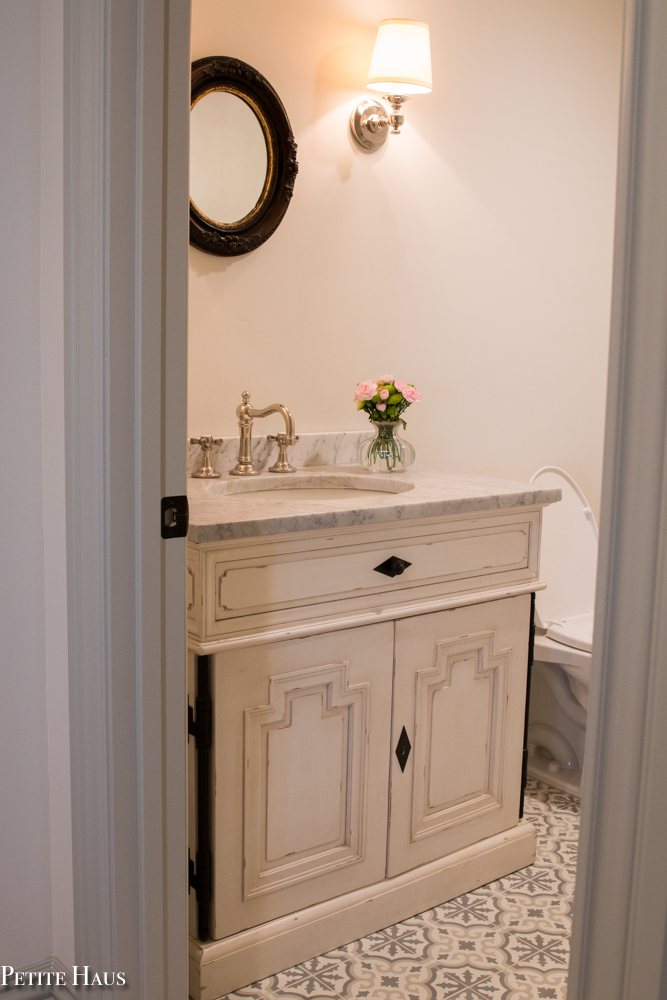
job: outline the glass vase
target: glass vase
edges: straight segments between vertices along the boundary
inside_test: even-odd
[[[379,473],[398,472],[403,472],[413,464],[415,457],[415,451],[412,445],[400,437],[399,432],[403,427],[402,422],[378,421],[372,421],[374,434],[360,441],[358,453],[359,462],[366,470]]]

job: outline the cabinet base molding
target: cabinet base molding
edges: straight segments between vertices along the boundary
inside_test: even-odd
[[[536,853],[536,830],[523,820],[519,825],[440,859],[379,883],[359,889],[217,941],[200,942],[190,938],[190,996],[195,1000],[217,1000],[226,994],[424,911],[529,865],[534,861]]]

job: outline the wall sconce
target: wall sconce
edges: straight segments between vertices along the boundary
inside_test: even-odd
[[[402,106],[413,94],[430,93],[432,85],[429,27],[426,23],[403,19],[388,19],[380,22],[366,85],[368,89],[380,92],[391,105],[392,111],[388,114],[386,108],[376,101],[363,101],[353,111],[350,118],[350,128],[356,142],[366,150],[375,150],[385,142],[391,126],[391,134],[400,134],[400,128],[404,121]]]

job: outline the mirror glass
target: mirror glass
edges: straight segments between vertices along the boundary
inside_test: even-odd
[[[190,113],[190,197],[201,213],[221,225],[231,225],[245,218],[255,207],[260,199],[266,182],[268,165],[267,145],[261,124],[251,106],[235,94],[224,91],[211,91],[197,101]]]

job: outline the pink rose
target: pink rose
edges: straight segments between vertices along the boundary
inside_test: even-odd
[[[405,399],[410,403],[419,403],[422,399],[422,395],[420,391],[413,386],[408,385],[403,393]]]
[[[386,409],[386,404],[384,403],[377,403],[375,408],[379,411],[384,412]]]
[[[420,402],[422,399],[422,393],[413,386],[397,380],[394,384],[397,391],[401,393],[406,401],[411,404]]]
[[[376,382],[368,380],[358,384],[353,397],[354,402],[366,401],[372,399],[374,395],[376,395],[378,387]]]
[[[394,381],[393,377],[386,375],[384,375],[378,379],[379,384],[380,383],[392,384]]]
[[[389,391],[385,389],[380,390],[380,395],[381,399],[386,400],[389,396]]]

